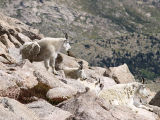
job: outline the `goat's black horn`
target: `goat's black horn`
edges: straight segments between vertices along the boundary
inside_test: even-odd
[[[65,38],[68,39],[68,34],[67,33],[63,33],[65,34]]]
[[[142,81],[141,82],[143,85],[145,82],[145,81],[144,77],[141,77]]]

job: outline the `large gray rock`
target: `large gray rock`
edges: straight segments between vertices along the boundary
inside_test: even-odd
[[[31,42],[31,39],[30,38],[26,36],[21,33],[18,33],[17,36],[17,38],[21,44],[24,44],[26,42]]]
[[[39,120],[38,116],[31,110],[24,105],[13,99],[12,99],[5,97],[3,98],[2,96],[0,99],[0,120],[23,120],[21,119],[26,120]]]
[[[79,61],[83,61],[83,68],[88,68],[88,62],[84,60],[80,59],[77,59],[73,57],[68,56],[62,53],[60,53],[57,58],[56,62],[57,66],[56,64],[56,69],[62,69],[66,67],[71,68],[79,68],[79,64],[78,63]]]
[[[15,79],[16,83],[20,86],[19,87],[27,88],[28,89],[32,88],[38,84],[37,78],[35,77],[33,71],[34,73],[34,68],[33,68],[31,63],[28,61],[26,61],[24,65],[21,67],[17,67],[17,69],[15,71],[11,72],[11,76],[12,75],[16,77],[16,81]]]
[[[133,76],[129,70],[128,66],[126,65],[128,64],[124,64],[122,65],[121,65],[117,67],[111,67],[109,68],[111,72],[110,74],[110,78],[111,76],[115,81],[117,83],[126,83],[135,82],[134,76]]]
[[[1,70],[0,71],[0,96],[5,96],[3,97],[7,96],[11,98],[15,98],[14,99],[18,98],[19,94],[20,94],[20,90],[16,83],[15,82],[16,78],[9,74]]]
[[[104,76],[104,74],[106,70],[105,68],[97,67],[92,67],[89,69],[84,69],[85,73],[87,77],[86,81],[93,84],[94,83],[99,82],[97,81],[101,82],[99,83],[103,85],[103,89],[105,89],[112,86],[116,84],[116,81],[115,83],[114,79]]]
[[[37,78],[34,76],[33,71],[34,73],[34,68],[33,68],[31,63],[28,61],[26,61],[24,65],[23,63],[23,66],[16,66],[15,68],[15,65],[7,66],[4,65],[6,64],[0,64],[3,65],[3,72],[1,69],[0,72],[1,73],[0,78],[1,82],[5,83],[5,84],[9,86],[6,87],[10,87],[9,85],[16,86],[14,85],[18,85],[18,87],[28,88],[32,88],[38,84]],[[6,89],[2,86],[4,85],[2,83],[0,86],[1,87],[4,89]]]
[[[8,48],[9,55],[16,61],[14,62],[18,64],[22,62],[22,58],[20,54],[20,49],[18,48],[9,48],[9,50]]]
[[[9,40],[9,39],[7,35],[8,34],[3,34],[5,35],[0,36],[0,40],[7,48],[11,48],[16,46]]]
[[[9,34],[10,41],[14,44],[16,48],[20,48],[21,44],[14,36],[10,35]]]
[[[57,107],[59,107],[64,110],[68,111],[74,115],[74,120],[118,120],[116,119],[121,120],[156,120],[157,116],[156,114],[152,115],[151,111],[149,115],[148,116],[149,111],[145,111],[138,113],[124,106],[111,106],[108,104],[102,99],[98,98],[93,94],[90,92],[82,94],[78,94],[74,97],[57,105]],[[144,115],[141,113],[145,113]],[[150,116],[151,115],[153,116]]]
[[[46,70],[46,68],[44,66],[43,62],[36,62],[31,64],[33,65],[35,69],[34,74],[37,78],[38,81],[42,83],[47,85],[52,88],[63,86],[64,83],[59,80],[52,72]]]
[[[1,70],[0,71],[0,90],[7,90],[5,89],[10,88],[16,86],[17,86],[15,82],[16,78],[9,74],[8,74],[5,72]]]
[[[67,86],[62,87],[61,85],[61,87],[53,88],[48,91],[46,95],[48,99],[52,100],[54,102],[61,102],[70,98],[77,93],[77,91],[71,87],[66,85]]]
[[[1,42],[0,43],[0,54],[4,54],[8,51],[6,46]]]
[[[84,94],[80,95],[78,94],[74,97],[68,100],[63,102],[64,103],[60,103],[57,107],[59,107],[64,110],[68,111],[74,115],[74,119],[77,120],[105,120],[103,119],[107,120],[114,119],[113,117],[109,112],[110,106],[109,106],[103,101],[102,101],[95,96],[95,95],[91,93],[86,93],[88,94]]]
[[[71,120],[72,116],[72,114],[70,112],[66,111],[63,110],[50,104],[44,100],[42,99],[39,100],[31,103],[30,103],[26,105],[28,108],[32,110],[39,116],[40,120],[69,120],[69,119]]]
[[[106,89],[113,86],[114,85],[116,85],[116,83],[112,78],[106,77],[100,77],[100,81],[103,85],[103,89]]]
[[[76,60],[76,58],[68,56],[62,53],[60,53],[57,58],[56,63],[56,69],[63,69],[65,67],[74,68],[78,68],[79,66],[79,65]]]
[[[71,79],[65,78],[67,79],[58,79],[60,80],[65,84],[72,87],[72,88],[78,92],[84,92],[86,88],[87,87],[83,85],[85,84],[82,84],[79,80]]]
[[[90,67],[90,71],[91,69],[94,73],[91,74],[98,74],[100,76],[104,76],[106,69],[107,68],[97,67]]]
[[[33,74],[34,69],[33,68],[31,63],[27,62],[21,67],[14,67],[4,66],[6,65],[1,63],[0,66],[1,70],[0,71],[0,96],[7,96],[13,98],[18,98],[19,95],[21,90],[19,89],[21,88],[30,89],[37,85],[38,83],[37,79]]]

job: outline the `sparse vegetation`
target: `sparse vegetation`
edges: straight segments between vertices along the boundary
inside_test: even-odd
[[[50,87],[42,83],[37,83],[39,84],[34,87],[30,89],[25,90],[27,89],[21,89],[21,92],[19,96],[18,101],[21,101],[19,102],[26,104],[36,100],[33,99],[33,97],[41,98],[47,100],[48,100],[46,96],[47,93],[49,89],[52,89]]]

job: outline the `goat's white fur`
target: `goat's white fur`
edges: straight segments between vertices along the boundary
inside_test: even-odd
[[[79,66],[78,68],[74,68],[64,67],[60,68],[64,71],[65,76],[68,77],[76,79],[83,79],[83,80],[87,79],[87,77],[83,68],[84,65],[82,64],[84,64],[83,61],[80,61],[78,62]]]
[[[76,68],[62,67],[64,68],[61,70],[63,70],[66,77],[68,77],[72,78],[77,79],[79,78],[84,80],[85,78],[86,80],[86,75],[83,69],[77,68]]]
[[[46,37],[48,38],[44,38],[38,41],[32,42],[27,42],[21,47],[20,52],[22,55],[22,59],[29,59],[31,62],[36,61],[36,62],[40,61],[44,61],[44,64],[47,70],[49,69],[49,66],[53,67],[52,68],[53,73],[56,74],[58,73],[55,70],[55,60],[57,57],[57,55],[62,47],[64,47],[66,51],[70,49],[72,47],[69,45],[69,41],[68,43],[67,38],[52,38]]]
[[[151,110],[153,109],[146,106],[147,104],[146,102],[149,96],[149,91],[147,91],[147,90],[143,84],[136,82],[132,82],[134,83],[122,84],[118,84],[111,87],[107,89],[103,90],[99,93],[99,97],[103,98],[104,99],[108,102],[113,105],[125,105],[133,109],[137,108],[141,108],[149,110]]]

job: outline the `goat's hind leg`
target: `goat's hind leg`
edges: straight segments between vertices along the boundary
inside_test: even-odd
[[[54,54],[50,59],[50,65],[52,68],[52,70],[53,74],[57,75],[58,74],[56,70],[55,69],[55,62],[57,55],[58,54]]]

